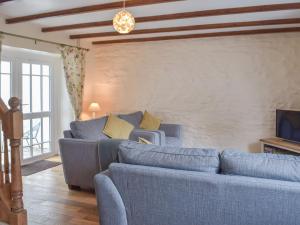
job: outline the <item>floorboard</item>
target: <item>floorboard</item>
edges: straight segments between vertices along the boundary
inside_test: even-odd
[[[24,188],[24,203],[28,213],[29,225],[99,225],[99,222],[96,204],[96,198],[94,194],[86,192],[69,190],[64,180],[62,166],[58,166],[23,178]],[[58,160],[56,157],[52,160]]]

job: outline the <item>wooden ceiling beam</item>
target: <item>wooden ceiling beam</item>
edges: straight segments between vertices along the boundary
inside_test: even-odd
[[[5,2],[12,1],[14,0],[0,0],[0,4]]]
[[[114,2],[102,4],[80,7],[68,9],[49,12],[31,15],[23,16],[12,18],[6,19],[6,23],[9,24],[24,22],[39,19],[51,17],[62,16],[84,13],[99,11],[111,10],[121,8],[123,7],[123,1],[118,1],[120,2]],[[171,2],[186,1],[184,0],[131,0],[126,2],[126,6],[127,8],[147,5],[166,3]]]
[[[201,30],[212,29],[233,28],[240,27],[259,26],[272,25],[295,24],[300,23],[300,18],[293,18],[291,19],[285,19],[263,20],[258,21],[236,22],[225,23],[207,24],[187,26],[175,27],[161,28],[147,29],[135,30],[126,36],[130,35],[139,34],[151,34],[158,33],[175,32],[188,31]],[[100,37],[121,36],[125,36],[116,32],[102,32],[100,33],[90,33],[84,34],[70,35],[70,39],[76,39],[91,38]]]
[[[285,3],[283,4],[276,4],[268,5],[254,6],[244,7],[230,8],[220,9],[208,10],[189,12],[170,14],[166,14],[153,16],[141,17],[135,17],[137,23],[170,20],[182,19],[213,16],[227,15],[234,14],[252,13],[261,12],[276,11],[285,10],[289,10],[300,9],[300,3]],[[84,23],[65,25],[60,26],[46,27],[42,28],[42,32],[50,32],[66,30],[75,29],[87,28],[92,27],[96,27],[111,26],[113,21],[109,20],[107,21],[103,21]]]
[[[216,37],[234,36],[247,35],[265,34],[276,33],[277,33],[300,32],[300,27],[294,27],[290,28],[279,28],[267,29],[247,30],[239,31],[217,32],[212,33],[192,34],[184,35],[168,36],[152,37],[148,38],[144,38],[122,39],[113,40],[101,41],[95,41],[94,40],[93,45],[101,45],[114,44],[127,43],[148,42],[159,41],[172,40],[193,39],[203,38]]]

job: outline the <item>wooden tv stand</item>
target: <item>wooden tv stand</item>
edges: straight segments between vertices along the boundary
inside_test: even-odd
[[[266,139],[262,139],[260,140],[261,144],[261,152],[265,153],[282,154],[288,154],[299,155],[300,157],[300,143],[296,143],[287,141],[279,138],[270,138]]]

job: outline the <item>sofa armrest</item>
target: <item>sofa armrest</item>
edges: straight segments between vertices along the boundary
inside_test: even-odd
[[[161,124],[159,129],[165,132],[165,135],[168,137],[175,137],[181,139],[182,126],[177,124]]]
[[[64,138],[74,138],[72,134],[71,130],[67,130],[63,131]]]
[[[97,200],[97,204],[100,217],[100,225],[128,225],[127,221],[126,210],[122,199],[117,189],[109,177],[103,174],[98,174],[100,175],[95,176],[95,189]]]
[[[93,177],[101,171],[101,167],[99,161],[99,155],[98,151],[99,141],[88,141],[90,140],[64,138],[59,140],[60,151],[63,165],[63,169],[66,183],[73,186],[78,186],[85,189],[89,189],[94,187]]]
[[[143,138],[149,141],[153,144],[158,145],[160,145],[160,137],[158,133],[150,131],[139,129],[134,129],[131,133],[129,139],[133,141],[138,141],[139,137]]]

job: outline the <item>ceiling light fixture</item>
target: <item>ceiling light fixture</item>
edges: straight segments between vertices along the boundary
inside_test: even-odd
[[[124,0],[123,5],[123,9],[115,15],[114,19],[113,20],[113,24],[114,28],[118,33],[123,34],[127,34],[131,32],[134,29],[135,25],[135,20],[132,14],[128,12],[125,8],[125,1],[127,0]]]

